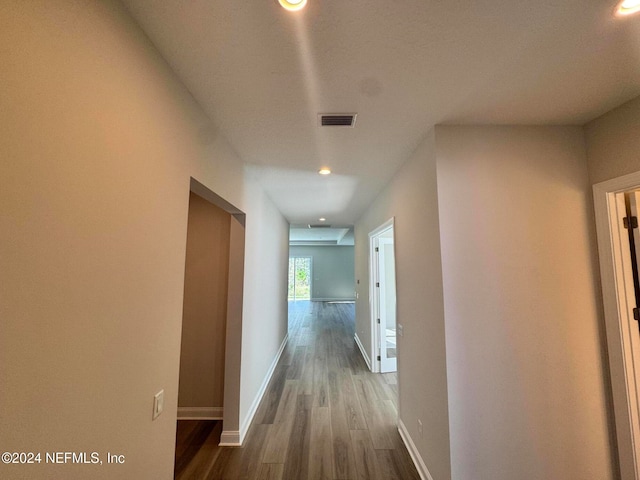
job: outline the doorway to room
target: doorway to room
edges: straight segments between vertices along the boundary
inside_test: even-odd
[[[225,353],[228,280],[231,215],[203,198],[191,192],[189,202],[184,287],[178,406],[178,419],[201,418],[221,420],[223,411]]]
[[[395,372],[397,368],[397,340],[396,295],[395,262],[394,231],[394,219],[392,218],[369,234],[370,246],[370,297],[372,301],[371,310],[372,350],[375,361],[372,362],[372,370],[384,373]]]
[[[182,328],[179,372],[178,405],[176,415],[178,421],[175,454],[175,478],[181,478],[183,466],[190,465],[196,469],[188,454],[198,451],[190,445],[195,435],[201,440],[226,446],[238,446],[240,425],[240,378],[244,273],[245,215],[246,214],[191,177],[187,218]],[[191,472],[184,471],[185,478],[192,478]]]

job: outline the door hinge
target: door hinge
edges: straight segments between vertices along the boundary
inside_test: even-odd
[[[375,247],[375,252],[379,252],[379,247]]]
[[[380,283],[378,282],[376,282],[376,287],[380,287]]]
[[[379,354],[377,357],[377,361],[381,361],[381,358]]]
[[[378,324],[380,324],[380,318],[378,318],[377,321]]]
[[[623,220],[623,225],[625,229],[633,228],[632,229],[638,228],[638,219],[635,215],[630,217],[624,217]]]
[[[633,308],[633,315],[634,319],[640,321],[640,308],[636,307],[637,308]]]

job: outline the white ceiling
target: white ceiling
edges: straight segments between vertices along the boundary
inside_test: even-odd
[[[615,2],[596,0],[467,0],[453,1],[417,0],[309,0],[306,10],[294,13],[284,11],[275,0],[123,0],[131,13],[225,137],[262,183],[272,199],[292,224],[317,223],[318,217],[326,217],[329,224],[352,225],[434,124],[581,124],[640,94],[640,16],[618,19],[613,16]],[[318,128],[317,113],[358,112],[356,128]],[[335,174],[323,178],[315,172],[323,165],[329,165]]]

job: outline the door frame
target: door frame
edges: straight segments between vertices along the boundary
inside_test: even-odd
[[[377,288],[378,298],[378,304],[380,312],[388,312],[387,307],[387,295],[389,286],[387,269],[385,264],[386,256],[384,245],[390,245],[394,250],[395,239],[380,235],[377,237],[378,255],[377,260],[379,272],[379,276],[381,283],[379,288]],[[397,372],[397,334],[396,337],[396,356],[390,360],[386,353],[387,345],[387,337],[386,333],[388,325],[388,318],[386,314],[377,316],[382,321],[378,324],[379,340],[379,353],[380,359],[379,363],[380,373]],[[395,270],[394,273],[394,280],[393,284],[394,296],[396,291],[395,278]],[[391,254],[393,257],[394,271],[395,269],[395,250]],[[394,311],[394,320],[397,326],[397,318],[395,318],[396,311]],[[384,329],[382,320],[384,317]]]
[[[370,320],[371,332],[371,371],[374,373],[380,373],[380,363],[377,359],[380,354],[380,336],[377,321],[379,313],[379,291],[376,286],[376,282],[379,275],[379,270],[377,258],[375,255],[376,242],[379,236],[389,230],[393,230],[394,234],[394,245],[395,243],[395,227],[394,222],[395,216],[391,218],[373,230],[369,234],[369,302],[371,318]]]
[[[635,305],[635,299],[630,257],[622,253],[629,250],[629,242],[622,220],[626,215],[624,200],[624,192],[640,188],[640,171],[596,184],[593,188],[597,236],[609,364],[620,469],[622,478],[640,480],[640,406],[637,394],[639,385],[636,385],[635,365],[640,365],[640,358],[635,358],[632,346],[633,332],[637,335],[638,327],[631,311]]]
[[[227,308],[225,343],[224,391],[223,396],[223,426],[219,446],[242,446],[246,432],[242,431],[240,421],[240,394],[243,309],[245,238],[246,214],[194,178],[190,177],[189,191],[199,196],[225,211],[231,215],[230,227],[229,266],[228,273]]]

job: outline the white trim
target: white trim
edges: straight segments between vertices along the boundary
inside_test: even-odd
[[[311,298],[312,303],[313,302],[323,302],[342,301],[355,301],[355,297],[341,298],[334,297],[330,297],[328,298]]]
[[[223,420],[223,407],[178,407],[177,412],[177,416],[178,420],[196,420],[200,419],[205,420]]]
[[[220,446],[241,446],[261,401],[267,389],[269,383],[271,379],[288,341],[288,332],[284,338],[274,359],[272,362],[260,388],[250,407],[246,417],[241,424],[239,431],[222,431],[221,440]],[[224,444],[222,443],[223,439],[226,440]]]
[[[354,339],[370,371],[372,371],[371,363],[370,359],[365,350],[357,334],[357,332],[354,336]]]
[[[377,289],[379,310],[377,315],[378,323],[378,353],[380,358],[379,369],[380,373],[397,372],[397,355],[389,358],[387,345],[390,339],[387,337],[389,316],[389,307],[388,303],[389,295],[392,291],[395,305],[396,290],[395,273],[395,243],[393,238],[377,237],[378,257],[378,273],[380,285]],[[388,260],[386,247],[391,246],[390,258],[393,264],[393,274],[394,282],[390,281],[390,271],[387,267]],[[393,310],[393,332],[394,344],[397,348],[395,332],[397,323],[397,312],[395,307]]]
[[[369,233],[369,236],[377,236],[393,227],[394,227],[394,218],[396,217],[391,217],[391,218],[373,230]]]
[[[397,426],[399,433],[407,449],[422,480],[433,480],[433,478],[425,464],[405,426],[401,419],[399,417]]]
[[[600,269],[607,341],[620,469],[622,478],[640,480],[640,451],[640,432],[638,428],[640,413],[636,395],[637,387],[635,383],[633,352],[630,341],[629,326],[636,323],[631,318],[631,306],[627,304],[627,297],[633,297],[633,293],[627,294],[632,285],[628,263],[622,252],[630,247],[625,235],[620,235],[623,214],[617,211],[624,208],[620,201],[620,193],[640,187],[640,172],[631,174],[596,184],[593,188]]]
[[[381,342],[377,320],[379,317],[379,292],[375,285],[379,280],[379,266],[377,257],[375,254],[375,249],[378,245],[378,237],[382,234],[389,230],[394,230],[394,223],[395,216],[391,218],[373,230],[368,234],[369,238],[369,298],[370,316],[371,344],[372,360],[379,356]],[[370,368],[373,373],[381,372],[381,366],[380,361],[376,361],[370,364]]]
[[[243,444],[240,440],[240,431],[222,431],[219,446],[226,447],[239,447]]]

